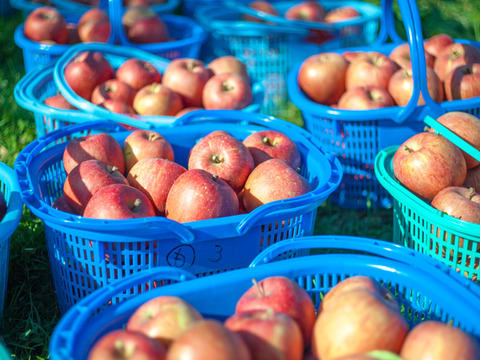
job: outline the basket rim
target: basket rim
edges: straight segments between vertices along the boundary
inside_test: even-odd
[[[2,162],[0,162],[0,176],[3,183],[9,188],[10,194],[9,198],[6,200],[8,204],[7,211],[4,217],[0,222],[0,240],[3,241],[10,238],[17,228],[22,216],[23,204],[20,194],[20,189],[14,169]]]

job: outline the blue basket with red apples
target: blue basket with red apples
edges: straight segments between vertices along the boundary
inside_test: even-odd
[[[5,298],[6,298],[8,277],[9,258],[10,246],[10,238],[17,228],[22,215],[23,203],[20,194],[20,190],[14,170],[5,163],[0,162],[0,322],[1,322]]]
[[[64,154],[75,150],[66,150],[71,141],[57,144],[58,140],[98,129],[112,129],[109,133],[102,134],[103,139],[114,138],[110,143],[130,154],[135,145],[125,145],[125,141],[132,131],[123,131],[121,126],[110,121],[73,125],[50,133],[34,141],[21,151],[15,162],[15,167],[26,206],[43,221],[51,269],[60,309],[63,313],[81,298],[112,281],[149,268],[166,265],[189,270],[199,277],[247,266],[259,251],[278,241],[310,235],[313,233],[317,209],[339,185],[342,174],[342,170],[337,159],[318,148],[309,133],[299,127],[282,120],[258,114],[232,110],[201,110],[188,113],[169,126],[153,129],[171,145],[174,158],[170,161],[179,180],[186,168],[211,166],[208,171],[212,171],[228,159],[238,159],[241,168],[234,176],[218,178],[207,176],[208,182],[217,181],[216,191],[225,195],[203,196],[192,202],[183,198],[190,193],[182,190],[182,185],[165,187],[162,200],[145,200],[145,195],[137,195],[144,200],[132,207],[155,212],[156,216],[113,220],[86,217],[103,208],[95,205],[86,206],[93,198],[94,189],[87,193],[80,190],[87,188],[86,182],[71,180],[65,171],[72,158]],[[265,143],[282,144],[261,131],[272,130],[288,135],[295,145],[286,151],[286,159],[294,168],[279,160],[261,163],[249,183],[255,184],[242,191],[242,183],[254,166],[242,144],[248,137],[259,146],[276,148]],[[142,181],[149,179],[133,172],[135,168],[119,160],[127,159],[116,150],[119,170],[128,169],[130,181],[144,189],[151,188]],[[223,131],[232,135],[212,136],[211,140],[198,143],[198,152],[207,151],[207,164],[201,165],[203,157],[194,156],[192,149],[199,140],[214,131]],[[272,194],[268,187],[260,187],[262,183],[274,184],[290,178],[288,185],[278,185],[282,190]],[[70,212],[57,210],[65,198],[70,198]],[[238,150],[243,157],[223,154],[225,148]],[[189,172],[187,179],[202,175],[205,182],[205,170]],[[80,164],[74,172],[78,174],[85,167],[101,161],[92,160],[86,165]],[[204,209],[187,211],[188,204],[195,206],[204,204]],[[283,176],[272,177],[273,172],[283,170]],[[110,168],[124,185],[126,180]],[[165,202],[165,193],[171,198],[169,207]],[[215,203],[226,205],[220,208],[212,202],[215,198],[220,199]],[[157,168],[152,164],[146,167],[146,172]],[[230,186],[220,182],[224,178],[228,178]],[[75,152],[82,154],[84,150],[79,149]],[[213,156],[218,151],[224,155]],[[191,179],[180,182],[192,183]],[[110,204],[112,200],[100,202]],[[262,170],[267,164],[270,169]],[[204,192],[203,188],[194,194]],[[98,214],[90,216],[103,217]]]
[[[174,12],[178,7],[180,3],[180,0],[119,0],[126,6],[149,6],[156,14],[169,14]],[[83,13],[95,7],[108,8],[110,0],[51,0],[55,5],[61,8],[78,13]]]
[[[398,0],[408,39],[406,44],[397,34],[393,25],[392,0],[384,2],[386,7],[379,37],[375,45],[370,47],[355,47],[334,51],[332,57],[338,61],[334,66],[337,70],[327,70],[340,76],[331,82],[344,86],[339,88],[331,87],[330,93],[315,91],[314,83],[321,83],[323,88],[327,80],[309,80],[305,75],[310,66],[316,66],[314,57],[297,64],[288,75],[288,91],[290,100],[300,109],[307,129],[330,151],[340,158],[345,168],[345,174],[342,184],[330,200],[341,207],[364,209],[371,208],[392,208],[393,201],[389,193],[380,185],[375,176],[374,163],[376,154],[385,147],[399,144],[424,128],[423,119],[426,115],[434,116],[449,111],[464,111],[477,114],[479,110],[478,98],[452,97],[447,90],[443,94],[443,86],[448,83],[441,80],[446,72],[446,60],[450,56],[448,51],[441,56],[432,49],[441,38],[432,39],[425,47],[438,56],[433,66],[434,56],[424,50],[420,18],[415,1]],[[450,38],[448,48],[454,53],[475,53],[474,57],[480,61],[480,42]],[[377,78],[371,73],[361,78],[361,67],[370,63],[383,62],[385,70],[375,85],[370,81]],[[369,90],[353,84],[375,86]],[[402,61],[410,57],[411,63],[402,65]],[[410,67],[410,71],[403,71],[401,66]],[[393,43],[386,43],[388,36],[392,39]],[[404,94],[400,94],[400,89],[407,89]],[[317,59],[327,55],[319,54]],[[369,97],[377,100],[369,102]],[[344,90],[349,83],[351,88]],[[359,57],[359,61],[355,61],[355,56]],[[317,62],[320,69],[321,63]]]
[[[207,277],[154,288],[154,282],[164,279],[170,269],[162,268],[152,269],[115,282],[86,297],[64,314],[53,331],[49,346],[51,359],[83,359],[101,350],[108,351],[114,338],[128,340],[128,334],[137,333],[152,348],[160,347],[159,353],[169,358],[187,351],[183,346],[188,344],[190,350],[201,355],[200,345],[208,353],[222,354],[222,358],[245,359],[253,347],[245,333],[256,333],[257,345],[276,348],[282,354],[293,353],[292,358],[314,358],[331,359],[378,350],[391,354],[389,358],[398,359],[393,354],[401,354],[403,359],[416,359],[438,350],[433,344],[437,342],[450,344],[447,350],[453,359],[478,357],[480,330],[479,325],[480,315],[477,310],[480,293],[478,287],[446,266],[422,254],[388,242],[367,238],[340,236],[313,236],[294,240],[288,240],[272,245],[257,256],[249,267]],[[165,326],[161,319],[169,313],[160,306],[168,302],[178,311],[182,311],[189,320],[185,324]],[[212,329],[224,336],[225,349],[213,351],[213,344],[202,335],[211,334]],[[305,251],[316,254],[286,259],[285,254]],[[159,315],[143,321],[144,326],[137,324],[146,312]],[[278,331],[272,334],[273,328],[263,322],[262,318],[287,334]],[[231,343],[237,344],[230,355],[220,352],[231,348]],[[365,328],[366,316],[374,325]],[[417,336],[421,337],[421,346],[412,339]],[[360,334],[357,338],[350,336],[352,332]],[[263,290],[265,294],[261,297],[256,293]],[[136,293],[127,299],[125,294]],[[451,341],[455,337],[458,343]]]

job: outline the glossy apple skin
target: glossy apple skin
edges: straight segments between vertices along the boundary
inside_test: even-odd
[[[134,58],[130,58],[123,63],[116,71],[116,78],[120,81],[127,84],[134,89],[138,90],[144,87],[153,83],[161,83],[161,73],[150,63],[143,60],[138,59]]]
[[[130,27],[138,21],[144,19],[150,18],[152,17],[156,17],[157,15],[150,6],[144,6],[141,5],[137,6],[128,7],[124,13],[122,17],[122,25],[127,33]]]
[[[480,224],[480,194],[476,193],[474,189],[461,186],[453,186],[440,190],[431,202],[431,206],[451,216],[464,221],[473,223]]]
[[[379,293],[364,289],[353,289],[344,292],[335,298],[335,301],[326,306],[318,316],[314,326],[312,342],[312,349],[315,356],[324,360],[334,360],[343,356],[367,353],[374,350],[385,350],[398,353],[408,331],[408,325],[402,315],[397,304],[392,304],[392,298],[385,299]]]
[[[245,312],[235,313],[225,320],[224,324],[226,328],[239,334],[242,338],[248,347],[253,360],[302,360],[304,349],[302,335],[299,327],[295,320],[286,314],[269,309],[265,310],[256,310]]]
[[[408,189],[424,200],[431,201],[439,191],[449,186],[461,186],[465,180],[467,168],[464,157],[458,147],[442,136],[431,132],[423,132],[415,135],[405,141],[395,152],[392,164],[395,177]]]
[[[78,110],[78,109],[69,103],[62,94],[59,93],[57,94],[49,97],[44,100],[44,104],[45,104],[54,108],[60,109],[73,110]]]
[[[227,183],[208,172],[201,169],[193,169],[187,171],[178,177],[172,186],[168,194],[165,209],[166,217],[182,223],[186,222],[216,218],[220,217],[237,215],[239,210],[238,198],[235,192]]]
[[[131,106],[125,102],[119,100],[111,99],[107,99],[98,105],[98,106],[102,107],[114,113],[125,114],[133,115],[135,112],[132,106]]]
[[[474,63],[460,66],[450,72],[445,79],[444,84],[446,97],[448,101],[455,100],[472,99],[470,98],[480,97],[480,63]]]
[[[449,72],[460,66],[472,63],[480,63],[480,49],[473,45],[467,44],[453,43],[453,44],[445,46],[438,54],[435,59],[433,69],[439,77],[441,81],[445,81],[446,78]]]
[[[143,44],[160,43],[165,42],[169,40],[169,32],[167,27],[164,21],[157,16],[141,19],[130,26],[126,34],[129,41],[135,44]]]
[[[315,308],[311,299],[307,292],[291,279],[283,276],[270,276],[259,281],[246,291],[239,299],[236,304],[235,313],[263,310],[265,311],[269,309],[283,313],[293,318],[298,325],[301,331],[304,347],[307,347],[310,343],[314,324],[316,319]]]
[[[249,77],[247,71],[246,65],[236,57],[231,55],[224,55],[226,56],[221,56],[214,59],[209,63],[207,67],[212,71],[214,75],[218,75],[226,73],[235,73],[243,76],[248,79]]]
[[[278,12],[269,1],[257,0],[249,3],[248,6],[256,10],[264,12],[272,15],[279,16]],[[244,21],[259,22],[265,22],[265,21],[259,18],[250,15],[244,14],[242,16],[242,20]]]
[[[144,193],[154,205],[157,216],[165,216],[165,207],[168,194],[173,184],[178,177],[186,171],[184,167],[172,161],[165,159],[164,158],[145,158],[137,162],[131,169],[127,176],[127,179],[130,185],[138,189]]]
[[[389,55],[389,58],[397,64],[401,68],[408,69],[412,69],[411,57],[409,45],[408,43],[404,43],[397,46],[393,49]],[[427,67],[433,68],[434,58],[432,55],[425,51],[425,61]]]
[[[393,106],[395,105],[393,98],[387,90],[381,87],[375,86],[361,86],[363,87],[358,87],[348,90],[342,95],[338,101],[337,108],[341,109],[356,110],[364,110],[375,109]]]
[[[90,351],[88,356],[88,360],[118,360],[122,359],[137,360],[164,360],[166,357],[166,351],[164,347],[142,334],[138,333],[119,329],[108,333],[99,339]]]
[[[108,14],[104,10],[97,8],[93,8],[89,10],[82,15],[78,23],[77,29],[80,41],[85,43],[92,42],[107,43],[110,37],[111,33],[111,27],[110,20]]]
[[[353,7],[349,6],[340,6],[328,11],[324,19],[325,23],[337,23],[343,21],[350,20],[357,17],[361,16],[361,13]]]
[[[184,106],[180,95],[166,86],[161,84],[154,83],[146,86],[136,93],[133,103],[133,107],[136,112],[141,115],[160,116],[175,116]]]
[[[63,191],[67,201],[76,214],[82,215],[88,202],[94,194],[104,187],[111,184],[128,184],[127,179],[119,171],[102,161],[91,159],[82,162],[70,171],[63,185]]]
[[[286,11],[284,15],[286,19],[297,20],[309,21],[316,22],[322,22],[326,15],[326,10],[316,1],[310,1],[306,0],[292,6]]]
[[[52,203],[52,207],[57,210],[73,214],[75,214],[75,212],[70,206],[64,195],[62,195],[53,202],[55,203]]]
[[[198,321],[180,335],[175,342],[171,345],[167,354],[167,360],[180,360],[184,359],[195,360],[251,360],[251,356],[245,343],[239,335],[227,329],[220,321],[208,319]]]
[[[388,88],[388,83],[392,75],[398,70],[398,66],[389,57],[382,53],[373,51],[362,53],[357,55],[348,66],[345,77],[345,89],[348,90],[361,86],[377,86],[386,89]]]
[[[480,118],[462,111],[452,111],[442,115],[437,118],[437,121],[449,129],[461,138],[478,150],[480,150]],[[479,165],[480,162],[470,155],[461,150],[466,162],[467,169],[473,168]],[[433,132],[436,130],[432,127],[429,131]]]
[[[467,173],[465,181],[463,185],[463,186],[468,187],[472,187],[474,188],[476,192],[480,193],[480,165],[476,165],[478,166],[471,168],[467,170]]]
[[[65,20],[55,7],[43,6],[32,11],[25,20],[24,27],[24,35],[30,40],[38,42],[44,42],[56,44],[66,44],[68,39],[68,32]]]
[[[226,73],[212,76],[205,84],[202,94],[202,102],[205,109],[210,110],[217,110],[221,109],[228,110],[242,110],[252,103],[253,99],[252,90],[248,78],[238,74],[232,73]]]
[[[179,337],[182,332],[186,330],[196,322],[204,317],[189,303],[178,297],[165,295],[156,297],[146,302],[136,309],[134,313],[129,318],[125,329],[131,331],[136,331],[144,334],[158,342],[167,348]]]
[[[326,105],[335,104],[345,91],[345,78],[348,66],[347,60],[340,54],[328,52],[313,55],[304,60],[299,70],[297,79],[300,87],[312,100],[318,103]]]
[[[230,135],[218,135],[204,138],[200,141],[191,149],[188,162],[188,169],[202,169],[212,174],[217,175],[230,186],[235,192],[239,192],[243,187],[247,179],[254,167],[254,162],[252,156],[245,145],[241,141]]]
[[[88,202],[85,208],[83,215],[85,217],[100,219],[129,219],[149,217],[155,216],[155,210],[149,199],[139,190],[128,185],[128,184],[114,184],[105,186],[95,193]]]
[[[273,130],[265,130],[253,133],[247,136],[243,141],[243,143],[247,148],[251,154],[254,161],[255,166],[265,161],[273,158],[282,160],[294,169],[296,170],[300,168],[301,162],[301,155],[294,141],[293,141],[285,134],[281,132]]]
[[[432,36],[424,41],[424,47],[426,51],[432,55],[432,56],[437,57],[438,53],[446,46],[453,44],[455,41],[450,35],[443,33]]]
[[[400,356],[405,360],[428,360],[432,359],[453,360],[465,359],[476,360],[480,360],[480,346],[477,340],[465,332],[453,326],[436,321],[429,320],[416,325],[409,333],[400,352]]]
[[[125,162],[122,148],[115,138],[111,135],[107,133],[101,133],[97,134],[93,134],[74,139],[69,142],[64,150],[63,159],[64,168],[67,174],[76,166],[83,161],[91,159],[96,159],[105,162],[110,165],[116,167],[121,174],[125,174]]]
[[[127,84],[117,79],[110,79],[105,82],[96,86],[92,93],[91,102],[94,104],[98,105],[109,99],[117,100],[125,103],[132,107],[133,101],[136,94],[136,90],[135,90]]]

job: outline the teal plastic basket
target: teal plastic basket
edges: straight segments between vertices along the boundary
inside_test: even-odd
[[[285,276],[293,280],[306,290],[317,309],[324,294],[341,281],[351,276],[359,275],[370,276],[391,290],[401,307],[407,323],[411,326],[430,319],[445,322],[452,321],[452,325],[463,329],[478,338],[480,334],[480,314],[477,310],[480,299],[479,288],[444,265],[412,250],[383,241],[365,238],[340,236],[314,236],[293,241],[289,240],[273,245],[259,254],[255,261],[261,265],[174,284],[140,293],[136,291],[140,285],[151,284],[155,280],[164,278],[168,269],[149,270],[111,284],[82,300],[63,316],[55,328],[49,343],[49,349],[52,360],[76,360],[85,359],[93,344],[107,332],[123,327],[132,313],[142,304],[155,297],[165,295],[178,296],[191,304],[206,317],[223,320],[235,312],[236,303],[242,294],[251,287],[253,277],[258,281],[270,276]],[[286,259],[278,254],[304,251],[322,251],[326,253]],[[137,294],[123,301],[124,295],[135,291]]]
[[[10,353],[3,343],[0,343],[0,360],[12,360]]]
[[[398,146],[390,146],[379,152],[375,160],[375,172],[380,183],[392,196],[394,200],[393,207],[394,242],[413,249],[428,255],[439,261],[444,263],[469,278],[480,284],[480,225],[454,218],[434,208],[427,202],[419,198],[401,184],[394,175],[392,161]],[[473,156],[480,160],[480,152],[454,134],[431,117],[425,117],[425,123]]]

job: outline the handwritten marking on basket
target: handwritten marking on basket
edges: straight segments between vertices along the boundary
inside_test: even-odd
[[[223,256],[222,254],[223,248],[223,247],[217,244],[215,245],[217,257],[213,259],[214,258],[210,258],[208,259],[212,262],[217,262],[221,260]]]
[[[172,249],[167,255],[167,262],[169,266],[180,268],[187,268],[192,266],[195,262],[195,252],[194,248],[190,245],[182,244]]]

